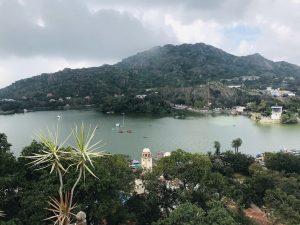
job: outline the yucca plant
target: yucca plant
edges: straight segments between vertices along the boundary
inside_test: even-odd
[[[93,176],[97,179],[99,179],[92,171],[94,159],[97,158],[102,157],[108,154],[98,150],[103,146],[99,145],[102,141],[99,141],[95,143],[92,143],[93,138],[94,138],[97,127],[92,130],[91,125],[89,128],[87,134],[85,130],[84,124],[82,124],[79,130],[77,126],[72,131],[72,135],[74,140],[74,144],[72,146],[69,158],[69,160],[74,163],[72,165],[76,166],[76,170],[78,171],[78,177],[71,190],[70,203],[72,205],[74,191],[83,175],[84,181],[86,176],[86,172],[90,173]]]
[[[90,125],[87,134],[86,132],[83,123],[79,130],[77,126],[72,130],[70,135],[60,144],[58,140],[58,128],[53,132],[48,129],[48,134],[46,135],[41,132],[35,136],[39,139],[38,140],[46,147],[40,153],[36,153],[31,156],[25,156],[33,161],[29,163],[32,167],[37,165],[38,169],[50,168],[50,173],[56,172],[60,182],[59,193],[60,199],[50,198],[49,203],[51,207],[47,209],[55,214],[51,217],[46,219],[55,220],[54,224],[64,225],[69,223],[73,214],[72,211],[74,209],[73,198],[75,189],[82,177],[86,178],[86,173],[89,173],[97,179],[100,179],[91,171],[94,167],[93,163],[95,158],[101,157],[107,155],[106,153],[97,151],[103,146],[99,146],[101,140],[93,144],[92,143],[97,128],[92,129]],[[63,190],[64,186],[63,177],[71,167],[75,167],[78,174],[77,178],[69,193],[63,196]],[[67,150],[69,151],[64,150],[63,146],[72,134],[75,143]]]
[[[63,178],[63,173],[67,172],[66,168],[62,165],[62,161],[67,159],[67,153],[63,149],[64,144],[66,143],[70,136],[70,135],[61,143],[59,143],[59,137],[58,126],[52,131],[47,127],[47,134],[40,132],[36,134],[36,139],[44,145],[44,147],[41,151],[41,153],[35,153],[31,156],[24,156],[29,159],[33,160],[29,163],[31,166],[38,167],[37,170],[48,168],[50,167],[50,174],[55,171],[59,178],[60,184],[59,193],[61,200],[63,197],[63,185],[64,187]]]
[[[54,222],[54,224],[65,225],[69,225],[71,220],[71,215],[76,216],[72,212],[73,209],[76,208],[76,204],[72,205],[70,205],[70,194],[65,194],[65,197],[61,199],[51,198],[50,196],[50,201],[48,201],[48,203],[50,206],[51,207],[46,209],[50,211],[54,214],[54,215],[45,219],[46,220],[53,220]]]

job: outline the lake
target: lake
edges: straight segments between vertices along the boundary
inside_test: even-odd
[[[221,115],[217,116],[189,117],[184,120],[175,119],[171,117],[131,116],[125,115],[125,126],[123,129],[124,133],[119,133],[115,125],[119,122],[122,126],[122,115],[107,115],[93,111],[88,111],[72,110],[70,111],[50,111],[0,116],[0,132],[6,133],[8,137],[8,141],[12,144],[12,151],[18,156],[23,148],[31,143],[35,132],[42,130],[46,131],[47,127],[54,128],[57,123],[60,128],[60,133],[61,139],[65,138],[69,133],[71,128],[76,124],[81,125],[82,122],[87,126],[91,124],[94,127],[98,125],[96,136],[96,140],[103,140],[104,147],[102,149],[111,153],[122,153],[138,159],[143,148],[148,147],[154,153],[158,151],[171,151],[180,148],[192,152],[201,152],[214,151],[213,144],[217,139],[221,144],[221,152],[231,148],[231,141],[238,137],[242,139],[243,143],[240,149],[241,152],[254,155],[260,152],[267,151],[277,151],[283,148],[293,148],[300,149],[300,125],[263,124],[258,124],[246,117],[242,116],[229,116]],[[58,120],[57,115],[61,115],[62,119]],[[132,130],[132,133],[127,133],[126,130]]]

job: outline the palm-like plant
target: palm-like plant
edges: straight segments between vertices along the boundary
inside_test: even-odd
[[[237,154],[240,146],[242,145],[242,140],[239,138],[235,139],[232,141],[232,147],[234,148],[235,152],[235,154]]]
[[[98,179],[99,179],[92,171],[94,159],[97,158],[102,157],[109,154],[103,152],[97,151],[103,146],[99,145],[102,141],[99,141],[93,144],[92,143],[93,138],[94,138],[97,127],[92,130],[90,126],[86,134],[84,126],[82,123],[80,130],[76,125],[75,129],[72,129],[72,133],[74,141],[74,144],[71,151],[69,156],[69,160],[76,166],[77,171],[79,171],[77,179],[73,186],[71,190],[71,194],[70,199],[71,199],[70,204],[72,204],[73,197],[74,191],[83,175],[85,181],[86,173],[87,172],[93,176]]]
[[[216,141],[214,142],[215,154],[216,155],[220,155],[220,150],[221,146],[220,142]]]
[[[39,140],[45,147],[40,153],[36,153],[31,156],[25,156],[32,160],[29,164],[32,166],[38,166],[38,169],[51,168],[50,173],[56,170],[60,181],[59,193],[60,197],[59,199],[54,198],[50,198],[49,204],[52,207],[47,209],[55,214],[55,215],[46,219],[55,219],[55,224],[64,225],[70,222],[72,214],[72,210],[74,209],[73,200],[74,191],[83,175],[84,180],[87,172],[96,178],[99,179],[92,171],[94,159],[108,154],[97,151],[103,146],[99,146],[101,140],[93,144],[91,143],[95,135],[96,129],[95,127],[92,131],[91,126],[86,134],[84,126],[82,123],[80,130],[76,127],[71,132],[74,140],[74,145],[68,151],[64,150],[63,146],[71,135],[71,133],[60,145],[58,139],[58,128],[52,133],[48,128],[48,134],[40,133],[36,135]],[[74,165],[78,174],[78,176],[69,194],[67,194],[63,198],[63,186],[64,188],[63,175],[69,171],[67,170]]]
[[[32,160],[29,164],[32,166],[39,166],[38,170],[50,167],[50,175],[54,170],[58,174],[60,182],[59,194],[61,199],[63,198],[63,175],[62,173],[67,171],[64,167],[61,162],[66,159],[66,154],[68,153],[63,150],[63,146],[67,141],[69,139],[70,135],[61,143],[59,143],[59,138],[58,125],[52,132],[48,127],[47,130],[47,134],[40,132],[36,134],[36,138],[44,145],[44,147],[41,151],[41,153],[35,153],[31,156],[24,156]]]
[[[72,205],[70,205],[70,194],[65,194],[65,196],[63,199],[59,199],[53,198],[50,197],[50,201],[48,201],[48,203],[51,207],[52,208],[47,208],[47,210],[51,211],[54,215],[45,219],[46,220],[54,220],[54,225],[56,224],[63,225],[69,225],[71,220],[71,215],[76,216],[72,212],[73,209],[76,208],[76,204]]]

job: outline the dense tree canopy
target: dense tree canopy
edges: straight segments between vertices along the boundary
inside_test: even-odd
[[[281,171],[289,173],[300,173],[300,157],[298,156],[294,156],[290,154],[282,153],[267,153],[265,157],[266,167],[273,170]]]
[[[253,221],[245,216],[244,209],[254,204],[259,207],[263,207],[272,221],[292,225],[298,224],[300,217],[300,196],[299,192],[300,184],[299,157],[284,153],[266,153],[266,168],[256,164],[251,156],[228,151],[217,154],[206,154],[190,153],[183,150],[177,150],[172,152],[170,156],[159,159],[152,172],[144,173],[135,173],[130,169],[127,158],[121,155],[112,155],[94,160],[94,173],[100,179],[92,179],[93,175],[87,174],[85,180],[81,180],[75,192],[74,201],[78,203],[75,213],[83,209],[87,214],[88,223],[97,225],[104,224],[118,225],[123,224],[152,225],[175,224],[242,225],[255,225]],[[25,157],[41,152],[46,147],[41,143],[34,141],[27,147],[22,150],[21,157],[16,159],[10,151],[10,146],[5,135],[1,133],[1,145],[0,208],[6,214],[4,218],[0,218],[0,225],[42,225],[50,224],[43,220],[52,214],[47,211],[49,196],[58,195],[59,182],[54,173],[50,175],[46,168],[38,170],[27,165],[31,160]],[[66,189],[72,186],[77,177],[76,168],[71,168],[66,176]],[[142,179],[146,191],[142,195],[134,192],[135,178]]]

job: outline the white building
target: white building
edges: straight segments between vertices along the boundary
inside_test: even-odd
[[[244,110],[247,108],[243,106],[234,106],[233,108],[237,113],[241,113],[245,111]]]
[[[163,156],[163,157],[167,157],[171,156],[171,152],[165,152]]]
[[[273,97],[292,97],[296,96],[296,94],[290,91],[284,90],[280,90],[280,88],[274,89],[271,88],[273,87],[267,87],[266,92]]]
[[[136,95],[136,98],[141,99],[143,99],[148,96],[146,95]]]
[[[273,106],[271,107],[272,111],[271,118],[273,120],[279,120],[281,119],[281,115],[283,110],[283,107],[281,106]]]
[[[1,99],[0,101],[3,102],[15,102],[17,100],[11,99]]]
[[[140,195],[145,193],[145,187],[142,180],[140,179],[135,179],[135,184],[134,191],[139,195]]]
[[[241,85],[230,85],[227,87],[232,88],[241,88]]]
[[[141,161],[141,165],[144,170],[147,170],[152,171],[153,164],[152,161],[152,156],[151,152],[149,148],[144,148],[142,152]]]

